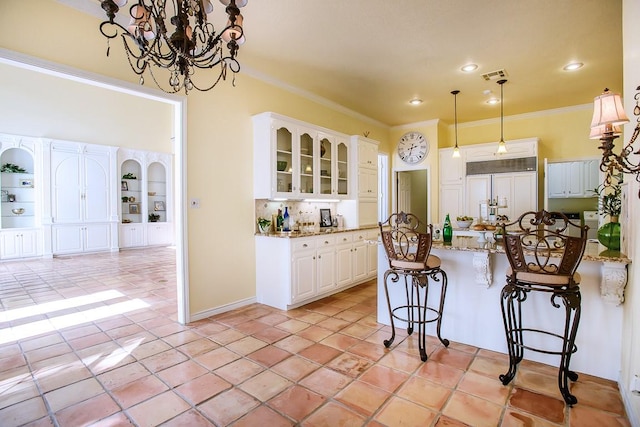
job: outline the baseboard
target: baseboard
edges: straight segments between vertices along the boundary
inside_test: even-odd
[[[628,419],[632,427],[640,427],[640,414],[637,413],[632,401],[640,398],[634,395],[629,391],[629,387],[622,384],[623,383],[618,382],[618,385]]]
[[[191,322],[201,320],[209,317],[227,312],[236,309],[253,304],[257,302],[256,297],[252,297],[214,308],[203,311],[196,313],[190,315],[188,321]]]

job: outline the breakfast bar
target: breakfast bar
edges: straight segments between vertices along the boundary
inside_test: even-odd
[[[478,233],[466,235],[455,235],[450,245],[435,241],[430,252],[439,257],[448,277],[448,285],[443,314],[441,336],[452,341],[507,354],[507,347],[500,305],[501,293],[509,264],[500,241],[478,242]],[[581,276],[582,314],[576,340],[577,352],[572,356],[571,365],[575,371],[617,381],[621,367],[622,329],[624,290],[627,280],[627,265],[630,261],[626,256],[618,252],[607,251],[596,242],[589,242],[578,270]],[[529,295],[529,305],[538,314],[535,318],[525,320],[533,326],[554,330],[564,323],[562,310],[556,310],[549,303],[549,297],[545,295]],[[389,325],[390,321],[384,289],[384,274],[389,265],[384,248],[378,245],[378,322]],[[558,362],[558,356],[529,351],[525,351],[523,358],[555,366]],[[404,287],[389,286],[391,305],[400,305],[404,295]],[[543,348],[559,344],[553,337],[541,336],[532,343],[535,347]],[[435,324],[427,324],[427,334],[436,336]],[[406,327],[399,321],[395,327]]]

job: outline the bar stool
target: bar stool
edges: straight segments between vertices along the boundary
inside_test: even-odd
[[[581,311],[580,275],[576,271],[584,253],[589,227],[574,223],[561,213],[542,210],[537,212],[531,211],[523,214],[515,222],[499,225],[503,232],[504,246],[510,266],[507,272],[506,283],[501,293],[501,305],[509,357],[509,371],[498,377],[505,386],[515,377],[518,363],[523,359],[523,349],[560,356],[558,379],[558,385],[565,402],[571,406],[577,403],[576,397],[569,392],[568,380],[577,381],[578,374],[570,370],[571,355],[577,351],[575,342]],[[551,331],[524,327],[522,320],[523,304],[531,292],[542,292],[550,294],[551,305],[555,308],[565,307],[564,326],[561,334]],[[553,350],[526,345],[523,337],[530,334],[541,334],[559,338],[562,344],[560,350]],[[527,311],[532,318],[544,314]]]
[[[441,323],[447,285],[447,274],[440,268],[441,262],[437,256],[430,254],[432,243],[432,224],[424,226],[414,214],[401,212],[392,214],[384,223],[379,222],[382,240],[389,263],[389,268],[384,275],[385,292],[392,330],[391,338],[382,342],[388,349],[395,339],[395,327],[394,318],[406,322],[409,336],[413,333],[415,324],[418,328],[418,340],[420,356],[422,361],[427,361],[426,344],[426,323],[437,322],[436,329],[438,338],[445,346],[449,346],[449,340],[441,338]],[[392,308],[391,299],[389,293],[389,286],[397,286],[398,282],[404,286],[404,293],[406,297],[406,302],[399,306]],[[432,308],[427,305],[429,293],[429,281],[440,284],[440,294],[438,308]]]

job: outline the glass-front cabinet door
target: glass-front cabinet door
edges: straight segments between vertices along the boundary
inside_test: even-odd
[[[320,152],[319,151],[320,171],[320,195],[333,195],[333,190],[332,177],[335,175],[334,170],[333,156],[334,152],[334,147],[333,138],[321,134],[319,138],[320,142],[319,146]]]
[[[290,125],[275,120],[273,126],[275,145],[275,164],[273,170],[276,170],[275,185],[276,193],[281,197],[287,197],[293,194],[294,188],[293,169],[295,166],[293,163],[294,159],[293,150],[293,129]]]
[[[314,177],[316,173],[314,160],[315,132],[301,128],[299,132],[299,170],[299,182],[297,190],[300,195],[312,195],[314,192],[314,185],[315,181]]]
[[[336,192],[338,196],[348,196],[349,182],[349,157],[348,155],[349,151],[347,142],[343,141],[338,141],[336,144],[336,168],[337,173],[336,181]]]

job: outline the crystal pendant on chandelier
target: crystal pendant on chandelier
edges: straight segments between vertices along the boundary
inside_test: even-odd
[[[100,24],[100,31],[106,37],[108,43],[120,34],[131,69],[140,77],[140,84],[144,84],[143,74],[147,72],[160,89],[169,93],[174,93],[184,90],[186,94],[191,90],[209,91],[221,80],[226,80],[227,70],[235,74],[239,72],[240,65],[236,58],[239,48],[245,41],[242,16],[239,8],[246,6],[248,0],[220,0],[228,17],[227,25],[217,34],[207,16],[215,10],[211,0],[137,0],[128,10],[130,21],[126,27],[118,22],[117,14],[121,7],[126,6],[127,0],[101,0],[101,5],[108,19]],[[219,74],[202,72],[195,79],[198,69],[217,69]],[[157,73],[157,69],[167,69],[168,73],[166,77],[162,76],[163,71]],[[205,80],[209,83],[196,83]]]

